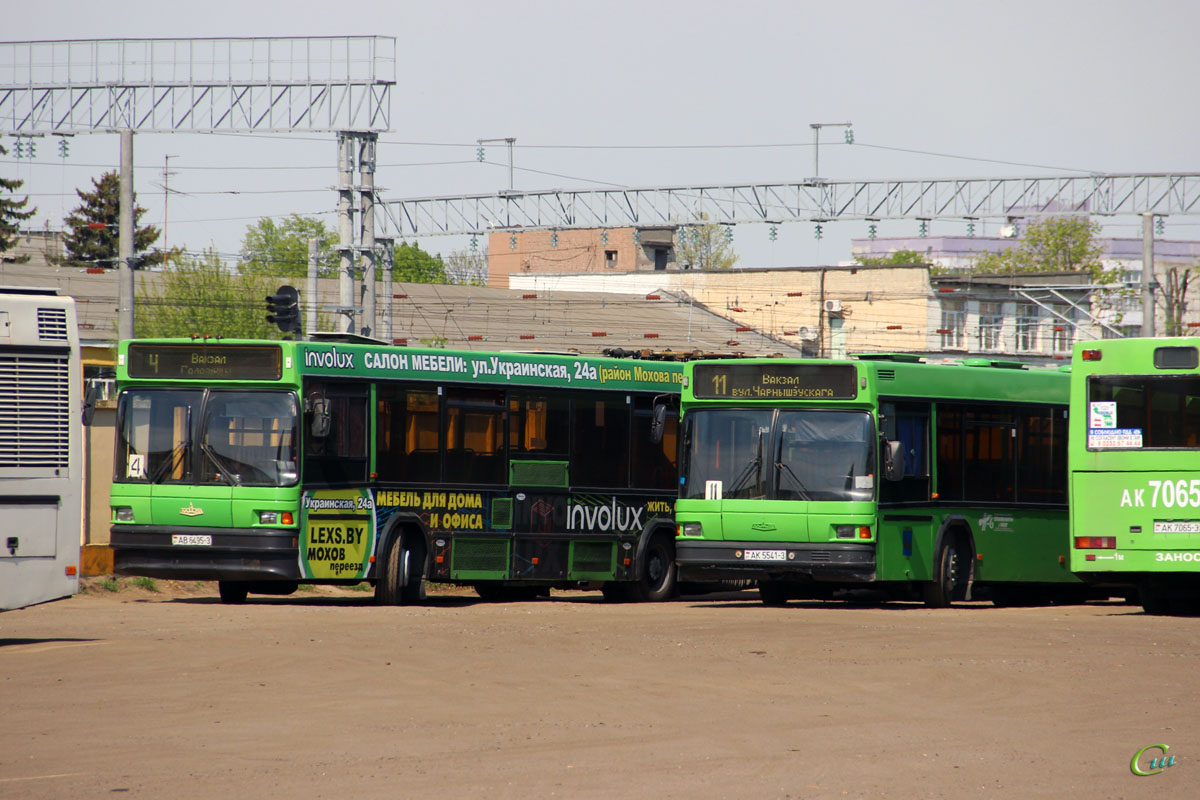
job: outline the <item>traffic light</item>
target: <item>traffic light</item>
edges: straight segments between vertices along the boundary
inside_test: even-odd
[[[299,334],[301,330],[299,302],[299,293],[296,288],[289,285],[283,285],[278,288],[276,293],[266,297],[266,301],[268,313],[265,320],[276,324],[282,332]]]

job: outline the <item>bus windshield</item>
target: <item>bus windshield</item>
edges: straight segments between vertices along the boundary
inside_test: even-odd
[[[869,413],[858,411],[790,410],[720,408],[696,410],[688,415],[683,468],[682,498],[703,499],[711,482],[720,482],[722,498],[839,501],[869,501],[874,495],[874,430]]]
[[[276,391],[218,391],[141,388],[127,390],[119,397],[115,481],[124,483],[227,484],[232,485],[285,486],[297,483],[298,408],[294,394]]]

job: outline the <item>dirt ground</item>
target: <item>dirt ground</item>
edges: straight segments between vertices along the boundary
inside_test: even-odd
[[[549,600],[486,604],[463,592],[436,595],[422,607],[375,607],[369,593],[325,589],[222,606],[212,584],[159,584],[157,593],[128,585],[111,593],[92,580],[85,595],[0,615],[0,798],[496,798],[1193,797],[1200,793],[1200,618],[1145,617],[1139,607],[1113,604],[1006,610],[975,603],[940,611],[902,602],[883,606],[804,603],[769,609],[750,591],[651,605],[611,605],[591,593],[555,593]],[[1155,776],[1137,777],[1129,769],[1136,750],[1165,743],[1176,763]]]

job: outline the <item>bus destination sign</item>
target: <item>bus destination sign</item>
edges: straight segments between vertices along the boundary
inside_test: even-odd
[[[803,364],[781,362],[752,364],[739,363],[699,364],[695,366],[693,393],[697,399],[806,400],[853,400],[857,395],[857,371],[853,364]]]
[[[266,345],[259,346],[186,344],[130,344],[128,351],[128,374],[130,378],[169,379],[268,380],[278,380],[282,374],[281,347]]]

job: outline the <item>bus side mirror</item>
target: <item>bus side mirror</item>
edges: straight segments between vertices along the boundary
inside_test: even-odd
[[[312,414],[311,435],[316,438],[324,438],[330,433],[331,421],[329,410],[328,401],[323,398],[316,398],[311,401]]]
[[[98,393],[98,387],[95,382],[91,382],[88,386],[85,395],[82,412],[82,426],[91,426],[94,415]]]
[[[901,481],[905,472],[905,456],[902,442],[893,440],[884,440],[884,476],[887,481]]]
[[[668,406],[664,403],[657,403],[654,407],[650,430],[650,439],[653,444],[661,444],[664,438]]]

